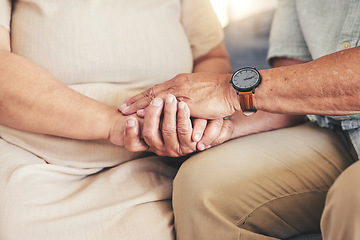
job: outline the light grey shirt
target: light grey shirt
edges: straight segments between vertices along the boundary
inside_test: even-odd
[[[310,61],[334,52],[353,47],[359,46],[360,34],[360,0],[278,0],[278,8],[273,22],[270,39],[270,46],[268,54],[268,59],[275,57],[286,57],[306,61]],[[333,116],[307,115],[311,121],[316,122],[322,127],[332,128],[339,125],[344,131],[348,131],[350,138],[357,153],[360,157],[360,115]]]

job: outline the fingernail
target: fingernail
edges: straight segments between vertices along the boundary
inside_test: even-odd
[[[186,104],[183,102],[179,102],[178,106],[180,110],[181,109],[184,109]]]
[[[125,112],[126,112],[130,107],[131,106],[127,106],[125,107],[120,111]]]
[[[127,126],[130,127],[134,127],[135,125],[135,121],[133,119],[129,119],[127,122]]]
[[[119,110],[121,111],[128,107],[126,103],[125,103],[123,104],[119,107]]]
[[[171,96],[167,96],[165,100],[167,102],[165,103],[169,103],[173,102],[173,97]]]
[[[200,136],[201,138],[200,134],[195,134],[194,138],[196,142],[197,140],[197,142],[200,141]]]
[[[137,111],[137,114],[142,116],[143,115],[144,115],[145,110],[143,109],[141,109]]]
[[[160,107],[162,103],[162,101],[160,99],[156,98],[152,101],[152,105],[158,107]]]
[[[205,145],[202,143],[200,143],[198,147],[200,151],[201,151],[205,149]]]

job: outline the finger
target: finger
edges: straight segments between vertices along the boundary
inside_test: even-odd
[[[151,103],[146,109],[145,111],[145,115],[143,125],[142,133],[144,140],[148,146],[149,146],[153,149],[161,149],[163,146],[163,142],[160,130],[160,119],[162,111],[163,105],[163,101],[159,98],[155,98]]]
[[[145,115],[145,110],[143,109],[139,109],[141,110],[138,110],[136,114],[138,115],[136,116],[143,118]]]
[[[231,136],[233,132],[234,127],[232,121],[229,119],[223,121],[223,125],[221,130],[218,136],[211,144],[211,146],[215,146],[221,144],[230,139]]]
[[[155,97],[155,95],[153,92],[153,88],[150,88],[134,96],[126,98],[124,103],[119,107],[119,111],[126,115],[128,115],[134,113],[138,110],[143,109],[148,106]]]
[[[146,108],[151,102],[153,100],[149,98],[143,98],[130,105],[129,105],[126,103],[122,104],[119,108],[119,111],[125,115],[129,115],[135,113],[137,110]]]
[[[171,155],[173,155],[170,153],[176,152],[179,148],[179,143],[176,128],[177,121],[176,117],[177,111],[177,102],[175,96],[171,95],[167,95],[165,99],[164,113],[162,127],[162,135],[164,142],[165,149],[163,149]]]
[[[192,138],[194,142],[198,142],[200,141],[202,137],[204,132],[207,125],[207,121],[206,119],[202,119],[196,118],[192,120],[193,128]]]
[[[221,131],[223,123],[223,119],[222,118],[220,119],[210,120],[209,119],[208,124],[204,132],[202,139],[198,142],[197,147],[201,151],[207,148],[211,147],[211,143],[217,138]]]
[[[186,103],[184,102],[179,102],[178,104],[177,125],[177,133],[180,144],[180,149],[181,155],[185,155],[193,152],[197,150],[196,147],[196,142],[192,141],[192,132],[193,132],[191,119],[190,118],[190,110]]]
[[[126,124],[124,131],[124,142],[125,148],[129,151],[134,152],[147,151],[149,148],[146,144],[140,137],[140,133],[139,124],[136,118],[131,117],[127,119]]]
[[[119,111],[126,115],[132,114],[136,112],[137,110],[146,108],[152,101],[154,99],[157,97],[163,98],[164,94],[159,94],[164,87],[161,83],[144,91],[134,96],[126,98],[124,104],[123,104],[119,107]],[[158,92],[157,94],[155,93]]]

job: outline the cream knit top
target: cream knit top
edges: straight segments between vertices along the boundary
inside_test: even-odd
[[[14,1],[0,0],[0,25],[11,31],[11,48],[13,52],[29,59],[53,74],[57,79],[84,94],[112,106],[119,106],[125,97],[145,88],[172,78],[179,73],[192,71],[193,60],[205,54],[220,43],[224,37],[215,14],[208,0],[20,0]],[[78,167],[106,167],[136,158],[140,155],[128,152],[124,148],[114,146],[106,142],[98,141],[82,141],[38,134],[27,133],[6,127],[0,125],[0,137],[7,141],[31,152],[48,162],[63,165]]]

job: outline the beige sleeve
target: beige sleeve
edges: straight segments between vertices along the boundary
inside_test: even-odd
[[[207,53],[219,44],[220,44],[223,39],[224,35],[220,23],[214,10],[209,0],[181,0],[182,6],[182,23],[189,40],[192,50],[193,58],[196,59],[206,54]]]
[[[13,0],[0,0],[0,26],[4,27],[8,30],[10,30],[11,11],[12,1]]]

